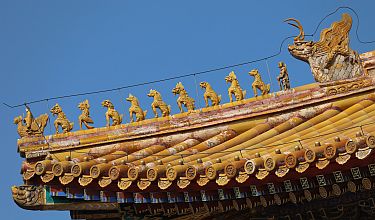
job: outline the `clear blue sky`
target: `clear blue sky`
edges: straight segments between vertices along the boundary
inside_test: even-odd
[[[293,17],[300,19],[307,34],[311,33],[322,18],[340,6],[352,6],[358,13],[361,20],[359,31],[360,39],[365,40],[375,40],[374,19],[375,1],[329,1],[325,0],[305,1],[220,1],[216,0],[204,1],[123,1],[83,1],[70,0],[62,1],[40,0],[36,1],[0,0],[0,101],[12,104],[18,104],[27,101],[69,94],[105,89],[165,78],[248,61],[264,57],[276,53],[283,38],[293,34],[297,34],[297,30],[283,22],[284,18]],[[2,147],[0,185],[0,212],[4,219],[69,219],[69,212],[26,211],[18,208],[12,200],[10,186],[23,184],[20,172],[21,159],[18,154],[16,144],[17,139],[16,126],[12,124],[13,118],[24,113],[24,108],[10,109],[0,106]],[[171,90],[179,80],[171,81],[108,93],[39,103],[30,106],[35,116],[49,111],[50,107],[58,102],[71,120],[78,126],[77,118],[80,113],[76,105],[87,98],[91,105],[91,113],[97,127],[105,124],[104,110],[99,103],[105,99],[111,99],[115,105],[116,109],[125,114],[125,121],[129,122],[127,96],[129,92],[139,98],[143,107],[149,111],[148,118],[153,116],[150,106],[152,99],[146,96],[150,88],[160,90],[166,102],[172,104],[172,112],[176,113],[178,109]],[[265,81],[269,82],[266,63],[262,61],[254,64],[206,74],[197,77],[196,81],[208,81],[223,97],[223,102],[228,102],[227,87],[224,78],[232,69],[237,73],[241,86],[248,91],[248,97],[252,96],[251,85],[253,78],[246,73],[255,67],[259,69]],[[313,79],[308,65],[291,57],[284,44],[281,55],[268,61],[273,91],[278,89],[275,78],[278,74],[277,62],[285,61],[288,67],[292,87],[312,83]],[[375,49],[375,44],[360,44],[356,39],[352,30],[351,47],[361,53]],[[192,97],[196,98],[194,77],[180,79]],[[340,19],[343,10],[324,21],[319,30],[328,27],[332,21]],[[198,105],[203,106],[202,92],[199,88]],[[53,128],[46,126],[46,134],[52,134]],[[354,17],[353,29],[358,25]]]

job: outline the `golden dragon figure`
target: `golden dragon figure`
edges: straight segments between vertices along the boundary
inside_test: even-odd
[[[213,106],[216,106],[220,104],[221,100],[221,95],[218,95],[213,89],[211,85],[207,82],[201,82],[200,85],[201,88],[205,89],[204,98],[205,102],[205,106],[207,107],[209,106],[208,99],[212,100],[211,101],[211,105]]]
[[[172,93],[175,95],[179,94],[179,98],[177,99],[177,103],[181,113],[184,112],[182,105],[184,105],[187,109],[189,113],[195,109],[195,100],[189,96],[187,92],[181,82],[178,82],[175,87],[175,88],[172,89]]]
[[[161,95],[158,91],[151,89],[147,96],[151,97],[155,98],[154,99],[151,105],[153,111],[155,115],[155,118],[158,118],[158,114],[157,110],[158,108],[161,112],[161,116],[163,117],[170,116],[171,106],[166,104],[162,99]]]
[[[78,119],[79,119],[80,130],[81,129],[82,131],[82,124],[84,124],[85,125],[87,129],[91,129],[95,127],[88,125],[94,123],[91,117],[90,116],[90,111],[89,113],[90,106],[88,101],[86,98],[86,100],[80,103],[79,103],[78,107],[82,112]]]
[[[246,90],[242,90],[240,86],[236,76],[233,70],[232,72],[230,72],[228,76],[225,77],[225,81],[231,83],[230,87],[228,89],[228,93],[230,101],[231,102],[233,102],[232,95],[232,93],[235,97],[236,101],[239,101],[244,99],[246,94]]]
[[[57,117],[54,122],[54,126],[57,134],[59,133],[59,126],[61,126],[63,133],[65,133],[70,132],[73,128],[74,123],[69,121],[66,116],[59,104],[54,104],[56,105],[52,107],[50,111],[54,116],[57,115]]]
[[[125,99],[131,103],[131,107],[129,109],[130,118],[130,122],[134,122],[133,116],[134,114],[136,118],[136,122],[138,122],[144,120],[146,116],[147,112],[147,110],[143,111],[141,107],[140,106],[139,102],[137,98],[131,94],[129,94],[129,96]]]
[[[255,98],[256,97],[258,96],[257,91],[258,88],[260,90],[262,95],[265,95],[269,93],[270,89],[270,84],[265,84],[261,77],[260,73],[259,73],[258,69],[254,69],[250,71],[249,74],[250,75],[254,77],[254,82],[252,83],[252,87],[254,94]]]
[[[121,124],[122,123],[123,115],[120,115],[114,108],[114,106],[110,100],[104,100],[101,104],[102,106],[107,108],[107,110],[105,114],[106,118],[106,125],[107,127]],[[110,121],[112,118],[112,125],[110,125]]]

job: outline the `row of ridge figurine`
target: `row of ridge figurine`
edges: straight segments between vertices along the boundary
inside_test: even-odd
[[[41,136],[43,133],[48,120],[48,114],[43,114],[36,118],[34,118],[29,108],[26,105],[26,117],[19,116],[14,119],[14,123],[18,126],[17,130],[20,137]],[[181,113],[184,111],[182,106],[184,105],[188,112],[195,110],[195,103],[194,99],[190,97],[181,82],[178,82],[175,88],[172,89],[173,94],[178,95],[177,103]],[[59,132],[59,127],[61,127],[63,133],[70,132],[73,128],[73,122],[69,121],[59,105],[58,103],[49,110],[53,115],[57,115],[54,125],[57,135]],[[231,84],[228,91],[230,102],[233,102],[232,95],[234,95],[236,101],[243,100],[246,94],[246,90],[242,90],[234,72],[232,71],[229,75],[225,77],[225,81]],[[158,117],[157,109],[159,109],[162,117],[169,116],[171,106],[166,104],[162,99],[161,95],[158,91],[151,89],[148,96],[155,98],[151,105],[151,106],[156,118]],[[122,124],[123,115],[120,115],[115,109],[110,100],[105,100],[100,104],[108,109],[105,114],[106,118],[106,126],[112,126]],[[147,111],[143,111],[139,104],[138,99],[130,93],[126,100],[131,103],[131,107],[129,108],[130,118],[130,122],[134,122],[133,115],[135,115],[137,122],[145,119]],[[208,82],[200,82],[200,88],[205,89],[204,98],[206,107],[210,106],[208,100],[211,100],[211,105],[216,106],[220,104],[221,96],[216,93]],[[80,130],[83,123],[88,130],[94,127],[90,125],[94,123],[90,115],[89,109],[90,107],[88,100],[86,100],[78,104],[78,107],[82,112],[78,119],[79,119]],[[264,83],[258,70],[254,69],[249,72],[249,75],[254,76],[254,80],[252,86],[255,96],[257,96],[257,89],[260,89],[262,95],[268,94],[270,90],[270,84],[266,84]],[[289,77],[285,63],[279,62],[280,73],[277,79],[281,90],[286,90],[290,89]],[[110,124],[110,120],[112,120],[112,124]]]

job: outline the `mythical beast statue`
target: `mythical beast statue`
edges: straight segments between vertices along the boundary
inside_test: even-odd
[[[78,107],[82,112],[80,116],[79,114],[79,123],[81,131],[82,129],[82,124],[84,124],[88,130],[94,128],[93,126],[89,125],[94,123],[92,118],[90,116],[90,111],[89,113],[90,106],[88,101],[86,98],[86,100],[80,103],[79,103]]]
[[[213,89],[211,85],[207,82],[201,82],[200,85],[201,88],[204,89],[205,89],[204,98],[205,102],[205,106],[207,107],[209,106],[208,99],[212,100],[211,101],[211,105],[213,106],[216,106],[220,104],[221,100],[221,95],[218,95]]]
[[[246,94],[246,90],[242,90],[242,89],[240,86],[234,71],[231,71],[228,76],[225,77],[225,81],[228,83],[231,83],[230,87],[228,89],[228,95],[231,103],[232,101],[233,103],[232,93],[235,97],[235,101],[240,101],[244,99]]]
[[[118,113],[119,112],[115,110],[114,106],[110,100],[105,100],[100,104],[104,107],[107,107],[107,110],[105,114],[106,118],[106,125],[107,127],[112,126],[118,125],[122,123],[123,115]],[[110,119],[112,119],[112,125],[110,125]]]
[[[294,44],[287,47],[292,56],[305,62],[309,63],[311,69],[314,77],[317,82],[323,83],[338,80],[342,80],[360,76],[364,74],[358,53],[349,47],[349,34],[352,24],[352,17],[348,14],[342,14],[342,21],[334,22],[330,28],[324,29],[321,33],[319,42],[305,41],[303,28],[300,22],[293,18],[285,19],[289,24],[298,28],[300,32],[298,36],[294,38]]]
[[[136,122],[138,122],[143,120],[146,118],[147,110],[143,111],[141,107],[140,106],[139,102],[137,98],[131,94],[129,94],[129,95],[126,99],[127,102],[128,100],[131,104],[131,107],[129,108],[130,122],[130,123],[134,122],[133,114],[136,118]]]
[[[253,93],[254,91],[254,96],[257,97],[258,95],[257,90],[258,88],[261,92],[261,95],[265,95],[269,93],[270,89],[270,84],[265,84],[261,77],[260,73],[259,73],[258,69],[254,69],[250,71],[249,74],[250,75],[254,77],[254,82],[252,83]]]
[[[61,126],[63,133],[65,133],[70,132],[73,128],[74,123],[69,121],[66,116],[59,104],[55,104],[50,110],[50,111],[54,116],[57,115],[57,117],[54,122],[54,126],[57,134],[59,133],[59,126]]]
[[[177,98],[177,103],[181,113],[185,112],[184,111],[182,105],[183,105],[187,108],[188,112],[191,112],[195,110],[195,100],[189,96],[187,92],[181,82],[178,82],[175,87],[175,88],[172,89],[172,93],[175,95],[179,95],[178,100]]]
[[[44,204],[43,199],[44,195],[44,191],[42,186],[36,186],[22,185],[20,186],[12,186],[12,195],[14,200],[16,204],[23,208],[28,209],[34,209],[34,207]]]
[[[151,106],[156,118],[158,118],[158,115],[157,108],[160,109],[162,117],[165,117],[170,115],[171,110],[171,106],[166,104],[162,99],[162,97],[160,93],[158,91],[151,89],[147,96],[155,98],[154,99],[154,101],[153,101]]]

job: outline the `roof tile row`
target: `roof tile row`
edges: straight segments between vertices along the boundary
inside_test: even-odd
[[[59,161],[48,155],[45,160],[34,163],[26,164],[23,169],[23,176],[25,180],[32,181],[36,176],[40,176],[43,182],[47,183],[58,177],[60,183],[64,185],[69,184],[77,178],[80,185],[84,186],[93,183],[96,178],[100,187],[107,187],[117,180],[117,186],[123,190],[131,186],[134,181],[140,190],[145,190],[154,182],[163,190],[175,183],[178,188],[187,188],[192,181],[196,181],[199,186],[203,186],[214,180],[220,187],[228,184],[230,180],[234,179],[239,183],[244,183],[252,176],[258,179],[264,179],[273,172],[278,177],[282,177],[288,174],[290,170],[294,169],[298,172],[304,172],[313,164],[320,169],[324,169],[334,160],[340,164],[344,164],[353,156],[359,159],[363,159],[370,155],[375,145],[375,138],[372,134],[375,130],[374,122],[375,113],[374,94],[365,94],[345,99],[323,104],[268,118],[242,122],[234,126],[229,125],[215,133],[206,134],[203,132],[197,133],[193,136],[185,136],[177,141],[170,141],[169,144],[147,141],[147,144],[132,145],[126,142],[115,145],[112,151],[105,150],[101,151],[92,149],[79,156],[71,158],[64,153],[60,155],[53,155],[57,158],[66,155],[66,160]]]

